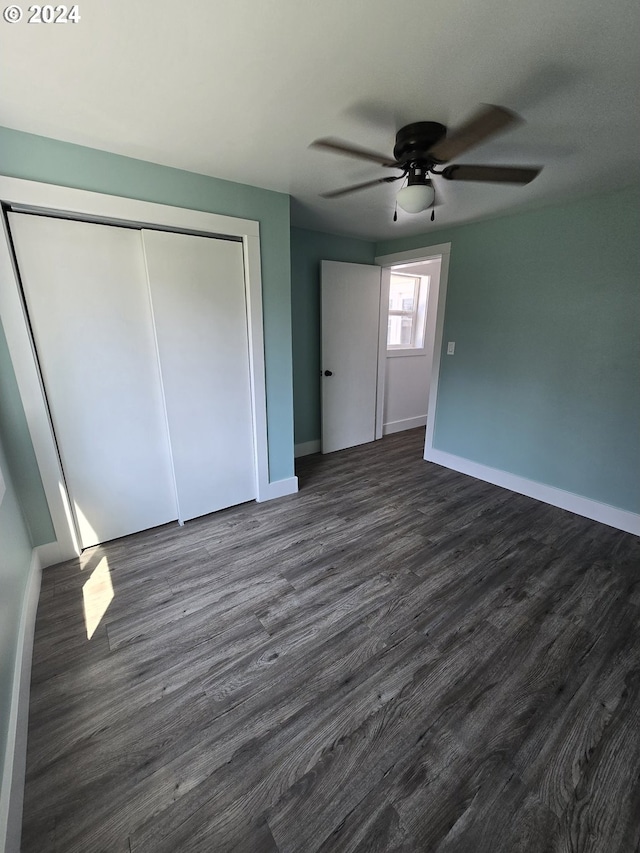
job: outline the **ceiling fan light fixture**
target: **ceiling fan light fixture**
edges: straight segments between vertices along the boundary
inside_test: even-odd
[[[430,207],[434,200],[434,190],[431,182],[419,184],[411,184],[400,189],[397,195],[397,203],[405,212],[413,214],[422,212]]]

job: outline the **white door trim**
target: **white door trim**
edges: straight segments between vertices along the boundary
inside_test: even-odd
[[[389,267],[382,267],[381,272],[380,303],[379,314],[379,342],[378,349],[377,382],[376,416],[375,421],[375,440],[382,439],[384,430],[384,400],[386,377],[386,363],[387,347],[388,325],[389,295],[391,271]]]
[[[444,243],[376,257],[374,262],[385,268],[389,268],[401,263],[425,261],[437,259],[441,259],[441,263],[436,308],[436,321],[433,347],[427,422],[424,455],[425,460],[432,449],[437,400],[440,360],[446,301],[451,243]],[[380,358],[379,369],[384,372],[385,364],[384,359]]]
[[[262,300],[259,222],[93,192],[0,176],[0,201],[26,211],[65,214],[114,223],[182,230],[241,239],[244,256],[254,441],[254,461],[257,500],[264,500],[274,495],[273,484],[269,484]],[[13,261],[8,231],[3,217],[0,244],[0,313],[42,480],[62,560],[71,558],[79,552],[66,489],[20,292],[19,277]],[[295,484],[288,481],[289,491],[296,491]]]

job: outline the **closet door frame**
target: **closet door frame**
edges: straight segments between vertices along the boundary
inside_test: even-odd
[[[183,231],[240,240],[243,248],[247,318],[256,500],[261,501],[284,494],[279,484],[269,484],[261,272],[259,222],[121,197],[0,176],[0,201],[7,207],[25,212],[69,216],[112,224]],[[47,565],[71,558],[80,552],[66,487],[44,393],[43,386],[21,294],[18,272],[15,266],[6,219],[2,215],[2,234],[0,238],[0,313],[57,541],[43,548],[41,563]],[[290,491],[297,491],[293,482]]]

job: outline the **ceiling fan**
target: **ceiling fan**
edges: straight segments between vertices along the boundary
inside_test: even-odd
[[[435,193],[430,175],[435,175],[446,180],[503,183],[526,185],[541,172],[541,167],[522,166],[468,165],[444,165],[481,142],[522,122],[521,118],[506,108],[494,105],[483,105],[470,119],[448,135],[446,126],[436,122],[423,121],[410,124],[398,130],[392,157],[333,138],[324,138],[313,141],[311,147],[328,150],[344,155],[377,163],[386,168],[400,169],[403,174],[388,176],[321,194],[326,198],[335,198],[379,184],[406,179],[406,184],[397,194],[397,202],[407,213],[419,213],[434,205]]]

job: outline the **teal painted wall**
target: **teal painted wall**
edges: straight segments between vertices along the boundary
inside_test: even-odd
[[[290,266],[290,224],[288,195],[243,185],[0,127],[0,174],[16,177],[254,220],[260,222],[265,346],[265,358],[270,477],[272,481],[293,476],[293,401],[292,388]]]
[[[4,765],[17,645],[19,626],[32,550],[28,531],[20,507],[0,434],[0,465],[6,485],[6,492],[0,502],[0,774]],[[5,828],[0,826],[0,833]]]
[[[291,228],[292,319],[295,441],[297,444],[320,440],[320,261],[325,260],[372,264],[375,256],[374,243],[356,239],[296,228]]]
[[[451,241],[450,269],[434,439],[435,448],[636,513],[640,512],[640,195],[636,188],[538,210],[376,245],[378,255]],[[456,341],[455,356],[445,356],[446,341]]]

